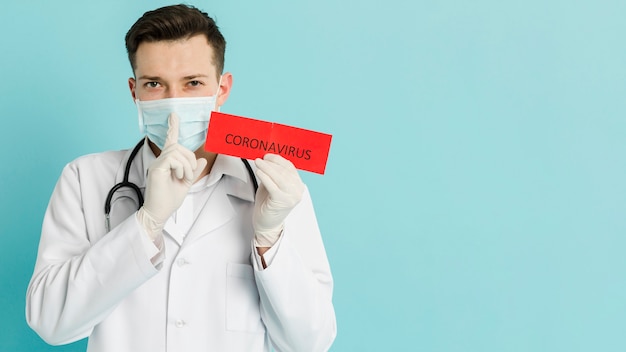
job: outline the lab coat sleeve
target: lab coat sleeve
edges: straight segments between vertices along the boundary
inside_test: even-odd
[[[141,240],[139,224],[135,216],[130,216],[103,237],[88,233],[84,212],[96,210],[87,206],[84,197],[84,186],[80,182],[80,173],[77,166],[69,164],[64,170],[56,186],[45,214],[35,270],[27,291],[26,306],[26,318],[29,325],[47,342],[55,345],[69,343],[88,336],[95,325],[102,321],[125,296],[158,272],[152,264]]]
[[[261,316],[269,334],[270,339],[277,351],[327,351],[336,337],[336,320],[332,300],[333,280],[309,193],[305,190],[302,201],[296,206],[285,221],[284,230],[272,261],[264,271],[255,260],[252,261],[255,268],[255,275],[261,303]]]

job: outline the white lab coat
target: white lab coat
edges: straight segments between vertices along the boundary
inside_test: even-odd
[[[104,200],[112,186],[121,181],[130,151],[116,151],[84,156],[66,166],[56,186],[45,215],[36,266],[27,292],[26,313],[28,324],[49,344],[66,344],[89,336],[88,352],[269,351],[271,346],[280,351],[323,351],[329,348],[337,334],[332,298],[332,277],[308,191],[287,218],[271,264],[264,270],[258,266],[253,249],[251,217],[254,204],[254,191],[243,163],[237,158],[219,155],[216,161],[232,171],[232,175],[224,175],[182,243],[165,233],[165,260],[157,268],[151,262],[140,236],[146,236],[135,218],[136,206],[134,192],[127,188],[116,192],[112,202],[111,231],[105,234]],[[143,157],[140,152],[132,163],[130,181],[145,189]]]

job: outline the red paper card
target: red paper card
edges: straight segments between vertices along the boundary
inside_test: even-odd
[[[251,159],[260,158],[269,153],[281,155],[292,162],[296,168],[320,174],[324,174],[330,147],[332,135],[290,126],[222,113],[213,111],[209,123],[205,150],[216,153]]]

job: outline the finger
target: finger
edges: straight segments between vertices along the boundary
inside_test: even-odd
[[[166,153],[162,153],[157,160],[161,159],[160,164],[159,169],[166,170],[171,173],[172,173],[174,177],[178,179],[189,178],[193,176],[193,168],[188,159],[183,154],[181,151],[184,148],[175,148],[180,145],[173,145],[166,149]]]
[[[279,155],[275,154],[266,154],[263,159],[270,162],[274,163],[283,167],[286,169],[292,170],[296,170],[296,169],[292,162],[285,158]]]
[[[174,176],[177,179],[183,179],[185,171],[184,162],[182,162],[176,158],[174,157],[173,157],[168,160],[169,168],[170,166],[170,171]]]
[[[165,142],[164,149],[171,145],[177,144],[178,143],[179,131],[179,120],[178,116],[174,113],[171,113],[169,117],[168,122],[169,125],[166,140]]]
[[[191,160],[184,153],[180,152],[172,154],[173,160],[176,160],[178,167],[176,170],[176,177],[179,179],[184,179],[188,181],[193,181],[194,177],[194,169],[195,171],[194,165],[198,165],[194,156]]]
[[[277,154],[266,154],[263,160],[267,162],[267,166],[272,168],[272,170],[267,169],[263,170],[285,191],[291,191],[292,186],[301,183],[300,177],[296,168],[291,161]]]
[[[192,171],[196,169],[197,167],[197,160],[195,155],[194,152],[193,152],[179,144],[177,144],[177,151],[180,155],[180,157],[184,158],[189,165],[191,165]]]
[[[267,160],[257,159],[255,163],[259,169],[272,179],[272,180],[282,191],[287,191],[291,188],[291,184],[294,183],[296,178],[298,177],[296,169],[289,169],[279,164]]]
[[[163,158],[168,158],[172,155],[179,154],[178,158],[185,158],[194,170],[197,166],[196,158],[194,153],[186,148],[179,144],[174,144],[169,146],[160,153]]]
[[[261,182],[261,186],[264,186],[269,194],[276,194],[281,191],[280,190],[276,183],[273,181],[271,177],[266,174],[266,173],[259,169],[258,168],[256,174],[259,179]]]
[[[191,180],[196,164],[195,158],[190,159],[184,155],[186,150],[181,145],[172,145],[165,149],[161,154],[157,160],[161,166],[154,166],[164,170],[168,170],[173,175],[171,176],[180,179],[184,179]],[[193,164],[190,162],[193,161]]]
[[[159,165],[154,165],[154,171],[165,172],[176,177],[174,178],[180,179],[183,177],[184,171],[184,167],[180,161],[173,157],[170,157],[165,160]]]

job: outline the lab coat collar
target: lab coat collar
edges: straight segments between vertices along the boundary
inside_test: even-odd
[[[231,176],[229,177],[225,177],[222,181],[227,183],[228,194],[235,196],[243,200],[253,202],[255,197],[253,184],[243,162],[240,158],[219,154],[216,159],[211,171],[208,177],[216,177]]]

